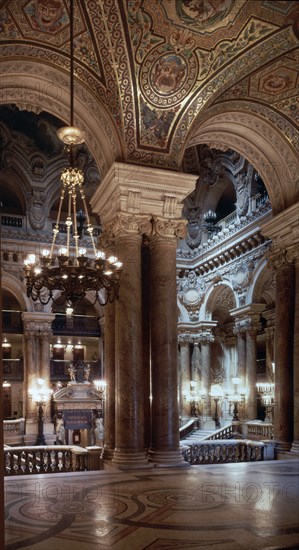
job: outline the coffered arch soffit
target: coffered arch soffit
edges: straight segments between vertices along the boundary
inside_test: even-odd
[[[187,145],[188,147],[203,143],[220,150],[232,149],[239,153],[249,161],[261,176],[267,189],[273,212],[278,213],[298,200],[299,196],[298,157],[294,149],[274,126],[254,114],[247,112],[230,111],[216,114],[211,112],[210,117],[201,124],[190,134]]]
[[[74,25],[76,93],[80,107],[80,122],[89,132],[87,142],[103,176],[114,160],[180,170],[182,153],[194,122],[213,104],[223,109],[230,99],[238,98],[239,110],[243,108],[246,101],[268,108],[271,114],[293,126],[298,90],[298,61],[296,57],[299,11],[297,2],[269,2],[265,0],[220,0],[216,2],[186,2],[182,0],[137,0],[131,3],[124,0],[108,0],[104,2],[89,0],[76,0]],[[0,48],[1,58],[11,66],[13,76],[18,76],[15,66],[19,63],[30,65],[33,78],[42,86],[62,86],[62,104],[66,105],[67,78],[69,69],[69,4],[67,0],[56,0],[51,16],[44,19],[39,8],[42,0],[3,0],[1,7],[3,27]],[[48,90],[44,97],[50,111],[67,122],[68,118],[65,107],[58,105]],[[27,86],[25,69],[17,85]],[[291,136],[285,125],[281,124],[281,135]],[[37,107],[45,108],[44,101],[34,100]],[[43,72],[49,73],[45,84]],[[34,94],[34,85],[30,89]]]

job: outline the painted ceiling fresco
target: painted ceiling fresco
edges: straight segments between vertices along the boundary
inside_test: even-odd
[[[299,3],[295,1],[272,0],[76,0],[75,5],[74,38],[75,42],[75,77],[88,86],[95,98],[109,113],[116,127],[123,145],[123,161],[133,162],[179,169],[178,160],[192,130],[207,115],[212,108],[224,113],[227,105],[237,101],[238,108],[250,110],[261,104],[276,115],[277,125],[281,119],[281,127],[289,140],[293,134],[284,128],[298,126]],[[0,4],[0,54],[3,59],[36,59],[39,63],[52,65],[64,71],[69,71],[69,0],[3,0]]]

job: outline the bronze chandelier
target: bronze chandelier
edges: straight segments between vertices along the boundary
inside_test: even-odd
[[[105,252],[96,248],[93,228],[90,222],[83,186],[84,180],[83,172],[75,166],[74,153],[75,147],[84,142],[84,133],[73,124],[74,118],[74,47],[73,34],[74,12],[74,1],[70,0],[70,125],[59,129],[57,133],[59,138],[64,142],[69,153],[70,166],[61,172],[62,188],[56,223],[53,230],[53,238],[50,250],[44,249],[40,257],[36,258],[35,254],[30,254],[25,261],[24,274],[26,280],[27,296],[45,305],[54,299],[54,294],[58,292],[62,295],[68,307],[72,307],[90,291],[95,293],[94,304],[97,300],[102,306],[118,297],[119,288],[122,271],[122,263],[113,255],[106,258]],[[86,248],[79,248],[80,229],[77,223],[77,196],[79,196],[83,205],[83,214],[87,224],[87,232],[91,240],[92,254],[88,254]],[[61,212],[65,194],[68,198],[68,211],[65,223],[66,227],[66,244],[57,250],[56,239],[59,232]]]

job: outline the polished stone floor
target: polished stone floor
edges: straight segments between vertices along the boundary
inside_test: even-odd
[[[5,478],[6,535],[6,550],[25,548],[32,550],[93,550],[97,549],[134,550],[148,549],[152,550],[189,549],[245,550],[299,548],[299,459],[256,463],[193,466],[185,468],[159,468],[147,470],[121,471],[107,470],[96,472]]]

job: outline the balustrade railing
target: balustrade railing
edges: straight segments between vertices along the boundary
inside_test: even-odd
[[[47,473],[58,473],[80,471],[84,471],[88,470],[88,451],[82,447],[70,446],[34,446],[30,447],[4,447],[4,476]]]
[[[185,439],[187,435],[191,433],[193,430],[198,429],[198,419],[190,419],[190,420],[186,422],[183,426],[181,426],[179,430],[180,438],[181,439]]]
[[[264,444],[261,442],[254,442],[247,440],[238,440],[230,439],[232,440],[221,441],[221,442],[214,440],[203,440],[202,442],[192,445],[182,448],[183,459],[191,464],[212,464],[260,461],[264,460]]]
[[[25,418],[17,418],[19,419],[3,420],[3,428],[4,432],[14,432],[22,434],[26,433],[25,432]]]
[[[253,422],[248,422],[246,423],[247,433],[247,437],[251,439],[258,440],[268,440],[266,439],[272,440],[274,437],[274,428],[272,423],[268,423],[261,421],[251,421]]]
[[[231,424],[226,426],[203,438],[203,440],[211,440],[228,439],[233,436],[234,433],[235,435],[236,430],[235,426]]]

